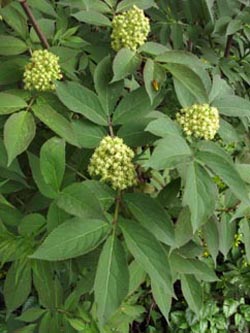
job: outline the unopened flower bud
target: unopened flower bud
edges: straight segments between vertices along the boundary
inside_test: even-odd
[[[23,77],[24,89],[29,90],[47,91],[51,91],[55,90],[55,86],[54,81],[59,80],[63,77],[62,76],[59,63],[59,57],[55,55],[47,50],[37,50],[33,52],[33,53],[29,63],[25,67],[25,71]]]
[[[124,144],[122,139],[117,137],[105,136],[102,140],[92,156],[89,164],[88,171],[91,176],[95,176],[99,177],[101,181],[109,183],[115,190],[119,189],[122,190],[137,184],[136,174],[135,167],[132,162],[132,158],[134,157],[134,152],[125,144]],[[99,168],[99,163],[101,157],[102,161],[102,168]]]
[[[199,104],[195,104],[190,107],[183,108],[178,112],[176,117],[177,121],[181,126],[186,135],[190,136],[192,135],[197,138],[203,138],[206,140],[212,140],[217,132],[219,128],[219,113],[217,108],[209,106],[208,104],[204,104],[200,105]]]
[[[111,35],[112,43],[111,42],[112,47],[115,51],[119,51],[121,48],[125,47],[133,51],[134,51],[140,46],[144,44],[147,38],[150,28],[149,20],[144,14],[143,10],[139,9],[135,4],[131,9],[122,13],[117,15],[113,18],[112,25],[113,30]]]

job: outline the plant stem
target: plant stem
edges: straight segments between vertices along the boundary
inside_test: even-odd
[[[228,35],[225,49],[224,53],[224,57],[227,58],[229,57],[230,53],[231,45],[232,47],[233,37],[234,35],[232,34],[230,35]],[[240,13],[245,7],[245,5],[243,4],[241,4],[240,9]],[[233,19],[237,16],[235,15],[231,18]]]
[[[224,56],[226,58],[228,58],[230,54],[230,51],[233,39],[233,35],[234,34],[230,35],[227,37],[227,41],[225,49]]]
[[[67,164],[66,163],[66,167],[71,170],[75,172],[78,176],[86,180],[88,180],[88,178],[83,174],[73,167],[71,165]]]
[[[32,97],[27,107],[26,111],[28,112],[31,108],[33,104],[35,101],[36,97]]]
[[[166,185],[157,178],[155,177],[157,176],[152,175],[152,179],[160,185],[162,189],[165,188]]]
[[[110,136],[113,138],[114,137],[114,133],[113,129],[112,122],[111,118],[109,116],[108,123]]]
[[[49,47],[50,47],[48,42],[47,39],[42,31],[39,26],[29,6],[27,2],[27,0],[19,0],[19,1],[25,12],[31,23],[39,38],[41,42],[44,47],[44,48],[49,49]]]
[[[114,227],[114,232],[115,232],[118,219],[119,215],[119,211],[121,199],[121,192],[119,189],[117,192],[116,198],[116,202],[114,215],[112,224],[116,227]]]

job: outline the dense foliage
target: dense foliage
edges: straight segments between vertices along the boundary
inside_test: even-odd
[[[248,0],[32,0],[0,0],[0,247],[0,329],[2,333],[78,333],[139,333],[148,332],[205,333],[250,332],[250,213],[249,209],[250,167],[249,129],[250,125],[250,5]]]

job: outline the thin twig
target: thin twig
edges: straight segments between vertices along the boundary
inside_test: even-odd
[[[26,111],[28,112],[31,108],[36,99],[36,97],[32,97],[27,107]]]
[[[146,327],[148,327],[150,323],[151,317],[152,312],[154,308],[156,305],[155,301],[153,300],[151,304],[149,309],[148,314],[146,321]]]
[[[122,191],[118,190],[116,198],[115,213],[114,211],[113,223],[112,221],[113,225],[117,226],[116,225],[118,220],[119,215],[119,211],[121,200],[121,192]],[[114,230],[115,232],[115,229]]]
[[[66,164],[66,167],[77,174],[78,176],[86,180],[88,180],[88,177],[87,177],[76,169],[70,165],[68,164]]]
[[[226,58],[228,58],[230,54],[230,50],[232,45],[233,38],[233,34],[232,34],[227,37],[227,41],[225,49],[224,56]]]
[[[25,12],[31,23],[39,38],[41,42],[44,47],[44,48],[49,49],[49,47],[50,47],[48,42],[47,39],[42,31],[39,26],[29,6],[27,2],[27,0],[19,0],[19,1]]]
[[[191,39],[190,38],[187,42],[187,50],[188,52],[192,52],[193,44]]]
[[[232,44],[233,40],[233,38],[234,34],[230,34],[232,35],[228,35],[225,49],[224,53],[224,57],[227,58],[229,57]],[[243,4],[241,4],[240,9],[240,13],[245,7],[245,5]],[[231,18],[233,19],[237,16],[235,15]]]
[[[113,129],[112,122],[111,118],[109,116],[108,122],[109,132],[111,137],[113,138],[114,137],[114,133]]]

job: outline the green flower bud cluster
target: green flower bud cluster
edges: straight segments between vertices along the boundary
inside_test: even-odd
[[[222,148],[225,149],[226,152],[230,154],[233,154],[237,148],[237,143],[233,142],[229,144],[226,144],[220,139],[218,140],[217,141]]]
[[[238,233],[234,235],[234,245],[235,247],[239,247],[239,246],[242,242],[243,235],[242,233]]]
[[[101,181],[109,183],[114,190],[118,189],[122,190],[137,184],[135,168],[132,162],[134,156],[134,152],[125,144],[124,144],[122,139],[117,137],[106,136],[102,140],[92,156],[89,164],[88,171],[91,176],[99,176]]]
[[[227,188],[226,184],[225,184],[219,176],[214,176],[213,179],[214,182],[221,191]]]
[[[147,38],[150,28],[149,20],[144,14],[143,10],[139,9],[135,4],[131,9],[127,11],[115,16],[112,22],[112,26],[113,30],[111,36],[112,41],[111,45],[114,50],[117,51],[124,47],[134,51],[140,46],[144,44]]]
[[[219,128],[219,113],[216,107],[211,107],[207,104],[197,105],[199,104],[195,104],[190,107],[183,108],[178,112],[176,117],[177,121],[182,127],[186,135],[190,136],[192,135],[197,138],[204,138],[205,140],[209,140],[213,139]]]
[[[25,70],[23,77],[24,85],[24,89],[29,90],[46,91],[50,91],[55,90],[54,80],[60,80],[62,77],[60,67],[58,62],[60,58],[47,50],[37,50],[33,52],[33,53],[29,63],[26,65]]]

